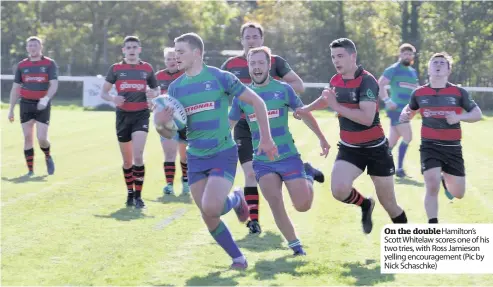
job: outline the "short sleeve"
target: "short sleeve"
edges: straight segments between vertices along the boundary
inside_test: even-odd
[[[235,121],[236,121],[240,120],[242,112],[240,105],[240,101],[238,97],[234,97],[233,99],[231,108],[229,114],[229,119]]]
[[[229,59],[225,61],[220,67],[221,70],[227,71],[227,69],[226,68],[229,61]]]
[[[419,109],[419,105],[415,93],[416,95],[416,91],[420,88],[413,90],[411,94],[410,100],[408,105],[410,109],[414,111]]]
[[[462,108],[468,112],[469,112],[474,109],[477,105],[468,92],[464,89],[463,88],[459,88],[459,89],[461,93],[461,99],[460,103]]]
[[[55,61],[51,61],[50,68],[49,66],[48,73],[48,80],[57,80],[58,78],[58,67]]]
[[[384,70],[383,76],[389,80],[392,80],[393,77],[395,72],[395,67],[393,66],[392,66],[388,67],[388,68]]]
[[[377,103],[378,101],[378,95],[379,89],[377,81],[371,76],[366,75],[368,76],[363,76],[363,77],[360,88],[359,96],[359,100],[360,102],[364,101],[368,101]]]
[[[22,83],[22,74],[21,70],[18,65],[16,69],[16,71],[14,81],[15,83],[20,84]]]
[[[225,71],[223,71],[221,75],[223,77],[224,87],[226,93],[231,96],[236,97],[240,96],[246,89],[246,86],[233,74],[229,72]]]
[[[109,69],[106,77],[106,81],[112,84],[114,84],[115,83],[117,79],[116,74],[114,71],[114,65],[112,65]]]
[[[296,110],[296,109],[304,106],[303,102],[302,101],[299,96],[297,96],[295,92],[291,86],[287,85],[286,87],[288,99],[288,105],[291,109]]]
[[[287,62],[286,60],[281,57],[276,55],[275,57],[276,69],[276,74],[280,77],[282,78],[292,70],[290,66]]]
[[[147,80],[147,84],[151,89],[155,89],[158,85],[156,76],[154,71],[151,66],[151,73],[149,73]]]

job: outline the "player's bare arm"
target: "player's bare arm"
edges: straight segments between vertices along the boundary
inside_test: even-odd
[[[177,131],[175,130],[168,129],[166,126],[173,120],[173,116],[174,110],[170,107],[165,107],[162,111],[158,112],[154,111],[154,120],[156,131],[162,136],[168,139],[171,139],[176,135]]]
[[[482,119],[482,113],[481,109],[477,106],[474,108],[469,112],[462,113],[460,114],[453,114],[446,116],[447,123],[451,125],[457,123],[461,121],[465,122],[472,123],[479,121]]]
[[[385,76],[381,76],[378,81],[379,91],[379,97],[385,104],[388,109],[392,110],[396,108],[396,104],[392,101],[388,94],[388,92],[386,88],[386,86],[390,84],[390,79],[386,78]]]
[[[10,106],[8,116],[9,121],[12,122],[14,121],[14,109],[20,96],[20,84],[16,83],[13,83],[10,94]]]
[[[304,114],[310,113],[312,111],[325,109],[329,107],[327,100],[322,96],[321,96],[318,98],[310,104],[297,109],[296,110],[294,114],[295,119],[296,118],[300,118]]]
[[[286,74],[282,79],[282,80],[288,84],[294,89],[297,94],[300,94],[304,92],[305,90],[304,84],[302,80],[295,72],[291,70],[291,71]]]
[[[321,156],[327,156],[329,151],[330,147],[318,124],[318,123],[311,113],[306,113],[308,114],[301,115],[301,118],[305,124],[309,129],[313,131],[318,138],[319,139],[322,150]]]
[[[229,122],[230,130],[233,130],[238,121],[233,120],[229,119]]]
[[[105,82],[103,85],[100,97],[107,101],[115,103],[116,106],[118,106],[122,105],[124,101],[124,97],[120,96],[113,96],[109,94],[109,92],[111,89],[113,85],[113,84],[110,83],[106,81]]]
[[[417,111],[418,110],[412,110],[409,106],[409,104],[405,106],[401,113],[400,118],[399,117],[400,122],[406,122],[412,120],[412,119],[415,115]]]
[[[49,87],[45,96],[39,100],[38,107],[39,110],[41,110],[47,107],[48,103],[54,96],[57,91],[58,87],[58,80],[56,79],[54,79],[49,81]]]

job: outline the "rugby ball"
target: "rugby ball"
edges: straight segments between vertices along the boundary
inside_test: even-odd
[[[164,126],[170,130],[180,130],[186,127],[187,120],[187,116],[185,110],[183,106],[179,101],[172,97],[166,94],[160,96],[153,99],[153,104],[156,106],[154,112],[158,113],[163,111],[165,107],[170,107],[174,110],[173,119],[170,123]],[[158,125],[155,121],[155,125],[158,126]]]

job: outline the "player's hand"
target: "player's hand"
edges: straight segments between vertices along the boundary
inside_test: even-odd
[[[113,99],[113,101],[116,106],[120,106],[125,102],[125,98],[122,96],[114,96]]]
[[[450,114],[449,113],[446,117],[446,120],[449,125],[453,125],[459,123],[460,121],[460,115],[459,115],[454,112]]]
[[[146,97],[149,99],[152,99],[157,97],[158,95],[158,93],[152,89],[147,89],[146,93]]]
[[[47,106],[50,99],[51,98],[44,96],[46,97],[41,98],[38,103],[37,105],[37,109],[40,110],[44,110]]]
[[[272,161],[277,157],[279,156],[277,147],[271,137],[270,137],[266,139],[261,138],[260,141],[258,148],[257,155],[259,155],[263,152],[265,153],[268,158]]]
[[[321,96],[325,104],[332,109],[335,110],[335,108],[338,104],[336,97],[337,97],[335,90],[328,87],[326,87],[323,91]]]
[[[10,110],[8,114],[8,119],[11,123],[14,122],[14,111]]]
[[[293,114],[293,115],[295,118],[300,120],[304,114],[305,115],[306,115],[311,112],[308,110],[308,106],[305,105],[305,106],[298,108],[297,108]]]
[[[407,110],[403,110],[400,115],[399,120],[400,123],[405,123],[410,121],[412,117],[411,112]]]
[[[320,138],[320,146],[322,149],[322,153],[321,151],[320,156],[325,156],[325,158],[326,158],[328,154],[331,147],[330,145],[325,138],[324,136],[321,140]]]
[[[293,111],[293,117],[298,120],[301,120],[302,119],[298,113],[297,112],[296,110],[294,113]]]
[[[391,100],[389,100],[385,105],[388,110],[395,110],[397,107],[397,105]]]
[[[163,109],[164,110],[158,111],[154,110],[154,120],[156,125],[159,126],[168,126],[169,124],[173,119],[174,109],[168,106]]]

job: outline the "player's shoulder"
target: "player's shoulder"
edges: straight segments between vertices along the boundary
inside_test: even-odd
[[[156,76],[166,74],[168,73],[168,70],[166,69],[161,69],[163,70],[158,70],[155,74]]]
[[[185,73],[182,74],[169,84],[168,89],[168,91],[173,89],[180,85],[182,80],[184,79],[185,75]]]
[[[231,75],[235,76],[232,73],[226,70],[223,70],[219,68],[212,66],[206,65],[206,68],[209,73],[216,77],[221,78]]]
[[[447,88],[452,88],[457,90],[462,94],[466,94],[468,93],[466,89],[465,89],[461,86],[460,85],[449,82],[447,82]]]
[[[400,65],[400,63],[398,62],[396,62],[394,63],[386,68],[388,69],[386,70],[391,69],[395,69],[399,67]]]
[[[293,90],[294,91],[292,87],[287,83],[282,81],[280,81],[276,79],[271,79],[270,82],[271,80],[271,85],[283,88],[289,91]]]
[[[368,71],[363,69],[363,70],[360,76],[362,77],[362,82],[371,82],[378,83],[374,75]]]
[[[221,69],[226,69],[224,70],[230,69],[230,65],[240,62],[245,62],[246,64],[246,59],[242,56],[232,56],[234,57],[230,57],[221,65]]]
[[[153,68],[151,64],[147,62],[141,60],[139,64],[139,66],[145,70],[151,72],[149,71],[153,71]]]
[[[18,62],[17,66],[18,68],[22,68],[22,67],[30,64],[29,58],[26,58],[24,59],[19,62]]]

